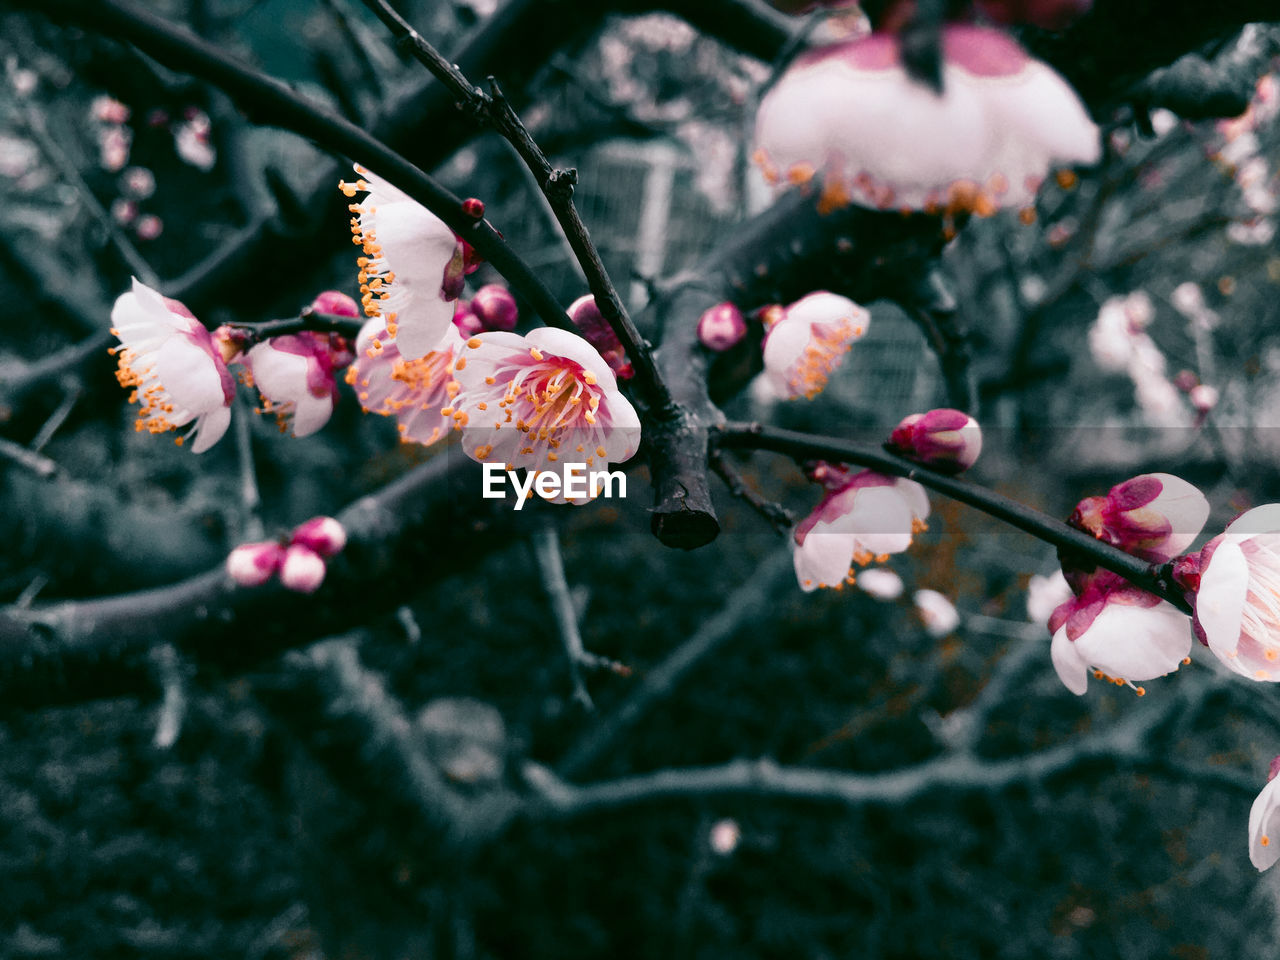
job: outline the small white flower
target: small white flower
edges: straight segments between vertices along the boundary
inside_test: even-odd
[[[812,400],[825,386],[830,375],[842,362],[851,345],[865,335],[871,318],[868,311],[847,298],[827,292],[815,292],[790,305],[769,331],[764,343],[763,354],[765,374],[774,390],[781,396],[792,398],[803,396]]]
[[[956,629],[962,620],[954,604],[944,595],[931,589],[921,589],[914,594],[914,603],[929,634],[935,638],[945,637]]]

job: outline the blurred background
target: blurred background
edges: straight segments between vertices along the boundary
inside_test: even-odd
[[[1047,630],[1026,612],[1029,579],[1057,569],[1052,549],[936,496],[929,532],[890,565],[902,588],[801,594],[783,537],[720,487],[721,539],[691,554],[663,549],[649,534],[643,470],[626,501],[555,512],[567,579],[586,649],[621,666],[586,673],[593,711],[577,700],[532,540],[494,536],[481,563],[372,608],[360,629],[231,671],[195,664],[169,646],[156,648],[150,682],[132,694],[65,704],[58,690],[22,687],[25,706],[0,706],[0,957],[475,958],[479,957],[1273,957],[1277,935],[1277,878],[1250,867],[1245,832],[1249,806],[1280,746],[1280,708],[1270,687],[1231,681],[1204,656],[1146,693],[1096,683],[1083,699],[1066,692],[1049,663]],[[397,444],[393,423],[363,414],[348,394],[321,435],[297,442],[242,408],[228,437],[201,457],[135,430],[105,337],[111,304],[135,275],[184,297],[205,323],[293,316],[323,288],[357,292],[337,181],[347,168],[293,135],[251,125],[221,94],[122,45],[8,8],[0,12],[0,171],[8,184],[0,212],[0,603],[20,606],[167,585],[219,565],[234,545],[337,510],[440,452]],[[1198,484],[1215,507],[1208,531],[1280,493],[1280,247],[1274,238],[1280,140],[1275,72],[1260,75],[1253,108],[1239,121],[1189,123],[1157,110],[1148,129],[1108,117],[1106,161],[1076,183],[1045,188],[1034,225],[1005,214],[969,224],[944,253],[973,341],[986,446],[973,477],[1055,516],[1137,473],[1165,470]],[[605,17],[600,29],[573,29],[559,4],[571,40],[522,80],[525,118],[554,163],[579,169],[578,205],[620,290],[639,309],[659,281],[689,269],[771,201],[748,162],[753,106],[774,69],[664,14]],[[167,0],[149,5],[362,124],[382,125],[427,84],[355,0]],[[904,416],[945,402],[937,362],[910,318],[881,302],[868,332],[817,401],[778,402],[750,388],[725,406],[729,416],[878,441]],[[483,197],[489,219],[567,304],[586,290],[534,184],[505,144],[493,137],[437,139],[402,117],[401,145],[461,195]],[[437,815],[402,763],[406,745],[441,775],[458,810],[492,811],[537,775],[601,789],[560,805],[532,806],[487,833]],[[701,791],[680,770],[756,760],[855,777],[842,803],[767,790]],[[453,52],[504,3],[416,2],[397,6],[440,49]],[[762,453],[740,465],[754,486],[803,515],[818,498],[792,464]],[[236,283],[205,281],[251,232],[256,251]],[[655,771],[673,771],[675,787],[626,794],[611,787]],[[912,602],[918,589],[941,592],[959,612],[955,623]],[[1276,32],[1252,28],[1243,41],[1275,55]]]

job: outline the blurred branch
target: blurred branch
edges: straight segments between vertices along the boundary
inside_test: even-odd
[[[624,702],[574,745],[556,766],[563,776],[572,777],[588,767],[606,753],[654,707],[669,697],[681,681],[700,663],[715,652],[747,624],[764,616],[773,604],[776,590],[793,575],[790,550],[779,550],[768,557],[725,601],[719,612],[702,623],[692,635],[681,643],[657,666],[641,675],[639,685]]]
[[[537,570],[552,607],[553,617],[568,659],[574,699],[589,711],[595,708],[582,676],[583,664],[594,665],[594,659],[587,654],[584,648],[577,615],[565,573],[558,533],[553,526],[547,525],[533,532],[530,542]]]
[[[43,478],[52,477],[58,470],[58,464],[48,457],[13,441],[0,437],[0,457],[36,474]]]
[[[242,64],[206,42],[146,11],[115,0],[53,0],[45,9],[51,16],[67,19],[127,41],[158,60],[222,88],[252,120],[291,131],[372,167],[430,210],[479,252],[495,267],[548,324],[573,329],[561,306],[536,273],[519,258],[493,227],[466,214],[462,200],[387,145],[350,122],[310,102],[278,80]]]
[[[797,523],[797,518],[788,510],[780,504],[770,500],[751,487],[742,473],[719,449],[712,448],[709,453],[709,463],[712,469],[725,483],[731,495],[742,500],[758,513],[779,533],[786,534]]]
[[[982,760],[972,756],[948,754],[916,766],[881,773],[859,774],[826,769],[780,766],[768,759],[735,761],[719,766],[665,770],[583,786],[570,785],[548,768],[535,763],[525,764],[525,782],[538,800],[530,812],[534,817],[565,818],[665,799],[708,796],[743,795],[858,805],[868,803],[902,804],[935,790],[997,791],[1020,783],[1039,782],[1096,762],[1125,767],[1160,762],[1150,756],[1149,734],[1166,718],[1167,710],[1136,709],[1124,720],[1099,733],[1040,752],[1008,760]]]

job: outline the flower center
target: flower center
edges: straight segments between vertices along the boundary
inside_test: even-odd
[[[791,368],[790,387],[810,400],[816,397],[825,387],[831,373],[841,362],[844,354],[848,352],[853,342],[863,334],[864,328],[849,315],[830,321],[812,323],[810,339],[801,355]]]

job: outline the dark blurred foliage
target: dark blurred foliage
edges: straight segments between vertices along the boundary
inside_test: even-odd
[[[722,495],[725,534],[693,555],[663,550],[648,534],[642,470],[628,502],[562,511],[565,561],[588,649],[634,669],[588,675],[595,715],[573,703],[559,638],[527,544],[497,541],[482,567],[422,588],[360,632],[360,658],[411,716],[443,698],[471,698],[502,715],[496,775],[515,787],[527,759],[555,768],[743,587],[768,601],[742,618],[630,727],[566,776],[577,784],[744,757],[885,776],[952,753],[998,761],[1083,745],[1141,717],[1160,716],[1134,756],[1098,756],[998,783],[918,789],[909,799],[846,805],[761,797],[659,799],[564,819],[525,817],[483,844],[447,841],[299,653],[236,678],[178,663],[138,697],[6,714],[0,727],[0,956],[23,957],[845,957],[1273,957],[1277,928],[1276,878],[1256,876],[1245,851],[1247,808],[1280,741],[1272,690],[1225,680],[1206,658],[1136,696],[1098,683],[1081,699],[1064,690],[1049,665],[1047,633],[1025,618],[1027,576],[1054,570],[1053,551],[962,508],[936,501],[929,535],[893,565],[909,587],[901,601],[879,601],[857,590],[802,596],[775,537],[753,512]],[[946,255],[977,340],[987,442],[977,477],[1054,514],[1144,469],[1177,472],[1205,488],[1218,525],[1247,503],[1277,499],[1280,256],[1274,241],[1241,243],[1229,225],[1251,218],[1216,127],[1159,119],[1153,136],[1118,117],[1108,162],[1071,189],[1048,188],[1033,227],[1003,216],[969,225]],[[0,101],[0,160],[9,187],[0,215],[0,371],[13,371],[102,329],[138,258],[160,278],[176,278],[256,216],[282,216],[271,178],[305,184],[319,155],[291,136],[248,126],[218,94],[100,37],[57,30],[34,15],[2,14],[0,49],[9,89]],[[295,442],[241,408],[248,430],[200,457],[135,431],[105,352],[0,411],[2,437],[30,446],[60,405],[71,411],[39,451],[59,466],[51,478],[1,459],[0,600],[81,597],[168,583],[215,565],[262,523],[269,534],[348,503],[426,457],[346,397],[321,436]],[[603,35],[551,62],[536,83],[530,125],[558,160],[581,168],[581,209],[625,295],[689,266],[755,204],[744,160],[753,92],[769,71],[663,17],[613,21]],[[356,116],[416,77],[356,2],[155,3],[155,8]],[[819,401],[777,404],[744,394],[729,413],[875,440],[905,414],[940,402],[936,360],[896,307],[879,305],[869,334]],[[459,193],[484,197],[491,220],[567,301],[583,291],[535,196],[506,148],[486,137],[459,150],[439,172]],[[1141,290],[1155,306],[1148,332],[1173,375],[1187,367],[1222,396],[1205,425],[1181,393],[1160,409],[1140,404],[1131,376],[1099,371],[1087,334],[1107,299]],[[325,286],[355,292],[349,253],[292,277],[262,261],[259,285],[226,291],[206,320],[290,315]],[[126,220],[124,170],[105,170],[93,100],[105,93],[128,105],[129,165],[152,171],[157,187]],[[402,9],[446,51],[487,11],[422,1]],[[761,455],[743,467],[757,485],[802,513],[816,498],[789,464]],[[955,599],[964,621],[942,640],[929,636],[909,600],[923,586]],[[175,744],[154,743],[162,692],[178,673],[187,703]],[[1200,332],[1169,303],[1174,288],[1197,282],[1219,322]],[[177,135],[203,113],[216,160],[207,171],[178,153]],[[712,829],[731,818],[742,834],[731,853],[712,849]],[[1258,156],[1276,158],[1280,124],[1259,128]]]

